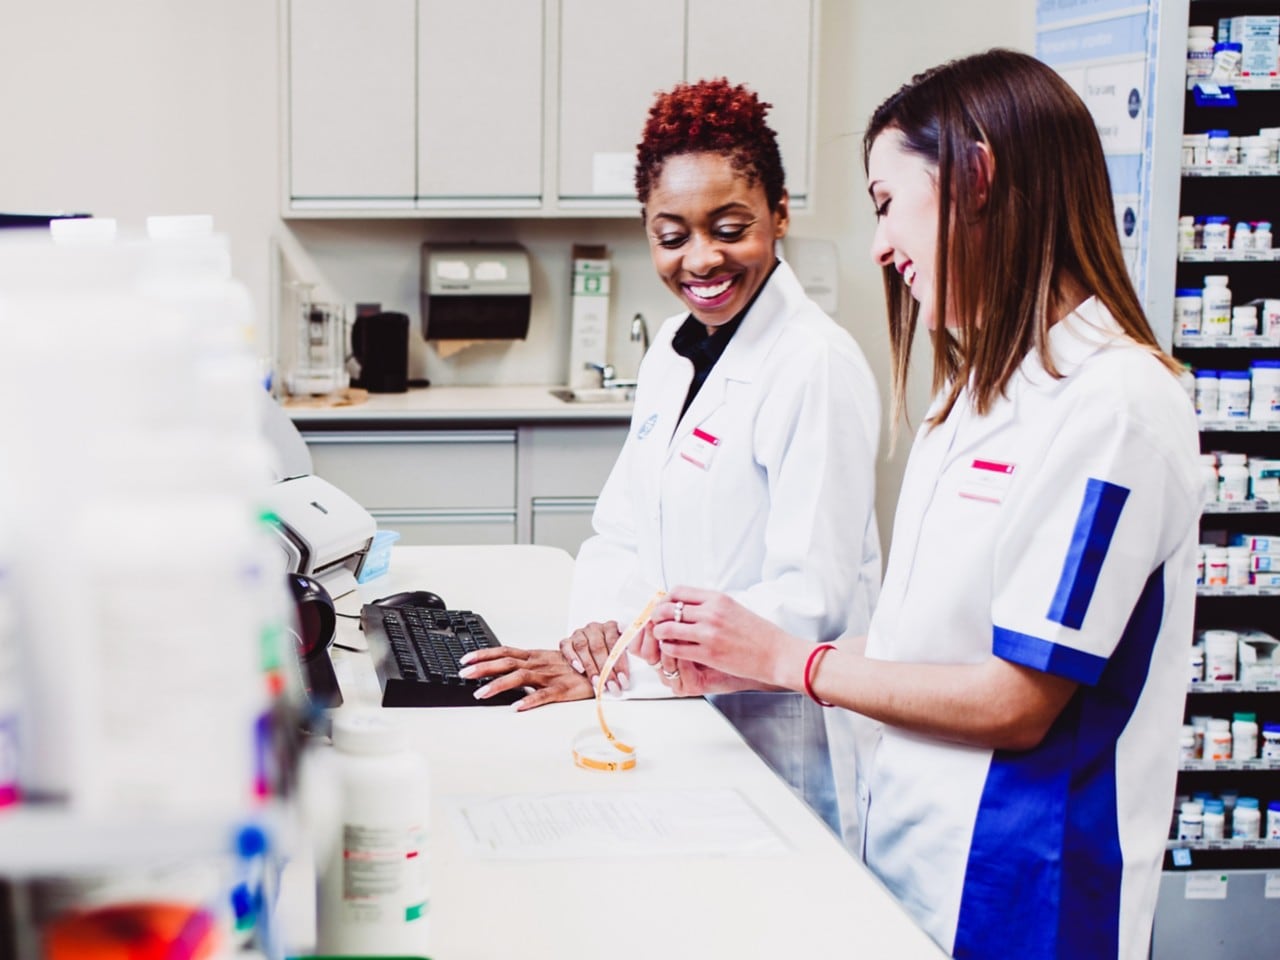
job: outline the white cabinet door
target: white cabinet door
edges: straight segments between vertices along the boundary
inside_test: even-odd
[[[503,206],[540,204],[542,187],[543,83],[544,57],[542,3],[526,0],[514,4],[506,0],[418,0],[418,126],[417,193],[422,205],[465,205],[465,200],[506,200]]]
[[[296,202],[317,199],[411,204],[415,191],[416,116],[415,89],[416,0],[291,0],[289,7],[289,37],[290,195]]]
[[[678,83],[684,75],[684,0],[561,0],[558,194],[562,201],[627,203],[634,200],[632,181],[636,149],[654,93]]]
[[[532,542],[538,545],[558,547],[575,556],[583,542],[593,535],[592,519],[596,502],[595,498],[534,498],[532,505]]]
[[[518,441],[519,498],[522,506],[529,510],[529,539],[536,544],[560,547],[575,555],[582,542],[593,533],[591,522],[597,497],[614,465],[628,433],[627,423],[617,424],[561,426],[539,425],[521,429]]]
[[[810,147],[813,11],[813,0],[790,0],[786,4],[770,0],[688,0],[686,80],[693,81],[723,76],[731,82],[745,84],[772,106],[767,121],[777,133],[790,196],[802,201],[808,194],[810,171]]]

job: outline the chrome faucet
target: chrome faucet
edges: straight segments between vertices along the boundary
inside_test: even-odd
[[[612,364],[606,363],[602,364],[593,362],[585,362],[584,369],[596,371],[601,376],[601,387],[608,388],[614,385],[616,378],[616,369]]]
[[[616,369],[613,364],[607,363],[603,364],[591,362],[584,363],[584,368],[595,371],[601,375],[601,387],[610,391],[619,391],[620,395],[624,390],[629,392],[625,395],[630,396],[629,391],[633,391],[637,384],[636,380],[632,379],[626,380],[617,378]]]
[[[648,351],[650,344],[650,336],[644,316],[640,313],[636,313],[631,321],[630,334],[630,340],[633,342],[641,342],[644,352]]]

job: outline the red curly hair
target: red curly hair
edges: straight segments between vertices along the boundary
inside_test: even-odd
[[[693,83],[681,83],[668,92],[659,93],[650,110],[637,151],[635,185],[640,204],[645,205],[667,159],[675,155],[707,152],[725,155],[735,170],[743,174],[751,184],[761,183],[770,209],[775,211],[781,202],[785,188],[784,172],[775,132],[766,124],[765,116],[772,105],[759,99],[756,94],[742,85],[733,85],[722,77]]]

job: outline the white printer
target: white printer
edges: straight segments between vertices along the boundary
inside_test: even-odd
[[[320,582],[333,599],[356,589],[356,584],[376,532],[376,522],[366,509],[339,488],[310,472],[313,468],[309,451],[293,423],[274,400],[264,393],[263,429],[278,460],[275,469],[276,482],[266,490],[266,505],[278,521],[273,525],[287,560],[289,572],[307,575]]]
[[[279,481],[267,490],[267,505],[279,521],[274,525],[287,558],[289,572],[305,574],[319,581],[334,599],[356,589],[357,581],[376,532],[376,523],[373,517],[353,499],[333,485],[315,475],[305,475]]]

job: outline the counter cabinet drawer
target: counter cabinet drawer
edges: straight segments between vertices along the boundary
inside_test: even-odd
[[[621,450],[629,429],[628,424],[576,425],[571,427],[535,426],[521,433],[521,460],[529,496],[536,498],[577,498],[598,496]]]
[[[516,502],[516,434],[514,430],[493,431],[404,433],[304,433],[312,457],[314,473],[339,487],[372,512],[381,510],[454,509],[514,510]]]
[[[440,510],[409,512],[371,511],[379,529],[394,530],[400,534],[399,545],[415,546],[492,545],[509,545],[517,542],[516,518],[514,512],[494,511]]]

